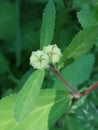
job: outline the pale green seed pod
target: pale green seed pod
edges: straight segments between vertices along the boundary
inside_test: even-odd
[[[44,52],[46,52],[49,56],[50,59],[53,64],[57,63],[57,61],[58,63],[62,55],[61,50],[61,48],[60,50],[56,44],[53,45],[49,45],[43,48]]]
[[[43,51],[37,50],[39,51],[32,51],[32,53],[30,59],[30,64],[36,69],[45,69],[49,68],[49,56]]]

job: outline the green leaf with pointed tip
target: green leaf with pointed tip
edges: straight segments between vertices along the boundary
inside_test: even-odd
[[[86,28],[82,31],[81,31],[74,37],[72,41],[69,45],[65,50],[62,57],[61,58],[61,59],[58,65],[60,68],[64,66],[68,61],[69,60],[72,58],[76,59],[83,55],[84,54],[90,51],[90,50],[95,43],[96,45],[96,43],[98,36],[98,26],[96,25],[97,26],[92,26],[88,28]]]
[[[94,62],[94,55],[92,54],[89,54],[85,55],[81,57],[77,60],[63,69],[61,73],[62,75],[69,84],[76,89],[77,89],[78,85],[79,85],[89,79],[90,75],[91,74]],[[57,79],[59,78],[56,78],[53,88],[60,90],[68,90],[64,84],[59,80]]]
[[[0,103],[0,128],[2,128],[2,130],[47,130],[53,126],[55,122],[59,119],[61,115],[67,111],[70,106],[71,102],[71,98],[72,98],[70,94],[66,92],[62,91],[57,91],[52,89],[49,89],[45,90],[41,90],[40,94],[39,95],[38,99],[36,103],[36,105],[29,115],[26,119],[20,122],[17,122],[14,117],[13,115],[15,99],[17,97],[14,95],[1,100]]]
[[[39,93],[40,92],[40,88],[41,88],[45,73],[46,72],[42,70],[38,70],[36,71],[28,78],[23,87],[18,94],[16,99],[15,108],[15,117],[17,121],[24,120],[22,119],[26,118],[31,111],[35,104]]]
[[[42,49],[44,45],[45,46],[49,44],[51,44],[51,42],[53,38],[54,33],[55,21],[55,16],[56,14],[54,5],[52,1],[53,0],[49,0],[48,4],[47,4],[43,14],[42,26],[41,27],[40,42],[40,46]]]
[[[91,10],[88,6],[84,6],[86,7],[83,7],[81,11],[77,13],[77,16],[79,21],[83,28],[85,28],[89,27],[93,25],[98,25],[98,23],[94,16],[94,15]]]

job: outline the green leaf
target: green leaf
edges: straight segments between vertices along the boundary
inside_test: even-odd
[[[43,70],[38,70],[34,72],[28,79],[25,83],[23,87],[18,94],[17,99],[16,97],[15,110],[15,117],[17,121],[24,120],[22,119],[26,118],[34,106],[41,88],[45,73]]]
[[[64,129],[71,130],[87,130],[87,129],[84,125],[83,127],[83,122],[80,122],[82,121],[78,118],[73,116],[66,116],[66,117],[63,121],[65,122],[64,127]]]
[[[84,126],[82,121],[78,118],[75,116],[70,116],[72,115],[69,116],[67,115],[65,116],[61,119],[57,122],[59,122],[58,125],[56,125],[51,129],[48,130],[90,130],[84,127],[87,127],[85,126]]]
[[[61,75],[62,73],[62,75],[69,84],[76,89],[77,89],[77,86],[87,80],[88,80],[92,71],[93,66],[94,62],[94,56],[92,54],[88,54],[84,56],[83,56],[68,66],[62,70]],[[57,79],[59,78],[56,78],[55,83],[53,88],[60,90],[66,90],[66,86],[59,80]]]
[[[46,89],[48,90],[41,90],[40,94],[37,101],[36,105],[29,115],[26,119],[20,122],[16,122],[13,115],[15,99],[17,97],[14,95],[1,100],[0,103],[0,128],[2,128],[2,130],[47,130],[53,126],[55,122],[59,119],[62,114],[67,111],[70,106],[71,102],[71,95],[70,95],[66,92],[62,91],[58,91],[49,89],[50,90]]]
[[[0,38],[4,39],[11,38],[13,35],[14,37],[15,32],[16,22],[16,15],[15,6],[12,2],[6,1],[0,1]]]
[[[41,27],[40,42],[40,46],[42,49],[44,45],[45,46],[49,44],[51,44],[51,42],[53,38],[54,33],[55,21],[55,17],[56,13],[55,15],[56,11],[55,13],[55,8],[53,3],[52,0],[49,0],[48,4],[47,4],[43,14],[42,26]]]
[[[80,12],[77,13],[77,16],[79,21],[83,28],[85,28],[89,27],[93,25],[98,25],[98,23],[94,16],[94,15],[91,10],[88,6],[83,6],[83,7]]]
[[[21,89],[25,82],[34,71],[35,70],[31,69],[27,71],[21,78],[18,82],[17,88],[16,88],[18,92],[20,89]]]
[[[10,72],[10,70],[7,60],[1,52],[0,55],[0,73],[3,73]]]
[[[82,31],[81,31],[74,37],[72,41],[69,45],[65,50],[62,57],[61,58],[60,63],[59,61],[59,66],[60,68],[64,66],[64,63],[65,65],[68,61],[69,60],[72,58],[76,59],[83,55],[84,54],[90,51],[90,50],[94,44],[96,44],[97,39],[98,35],[98,26],[96,25],[97,26],[92,26],[88,28],[86,28]]]

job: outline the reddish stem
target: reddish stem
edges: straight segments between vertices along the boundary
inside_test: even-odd
[[[88,94],[94,90],[98,88],[98,81],[94,83],[94,84],[90,86],[85,90],[79,93],[80,98],[81,97],[84,96]]]
[[[55,69],[50,67],[49,70],[55,74],[64,84],[69,90],[70,92],[71,90],[71,92],[76,99],[81,98],[81,97],[86,95],[93,91],[94,90],[98,88],[98,81],[94,83],[94,84],[90,86],[85,90],[81,92],[77,92],[70,86],[68,82],[66,82],[66,81],[59,72],[59,71]]]
[[[73,95],[77,95],[78,93],[70,86],[68,82],[66,82],[66,81],[59,72],[55,69],[50,67],[49,70],[55,74],[56,74],[56,75],[65,85],[71,92]]]

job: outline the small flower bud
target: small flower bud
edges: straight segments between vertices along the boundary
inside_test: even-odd
[[[30,64],[36,69],[45,69],[49,67],[49,56],[44,52],[39,50],[37,51],[33,51],[30,58]]]
[[[52,45],[48,45],[48,46],[43,48],[44,51],[49,55],[51,62],[55,64],[56,63],[59,61],[62,55],[61,51],[56,44]]]

